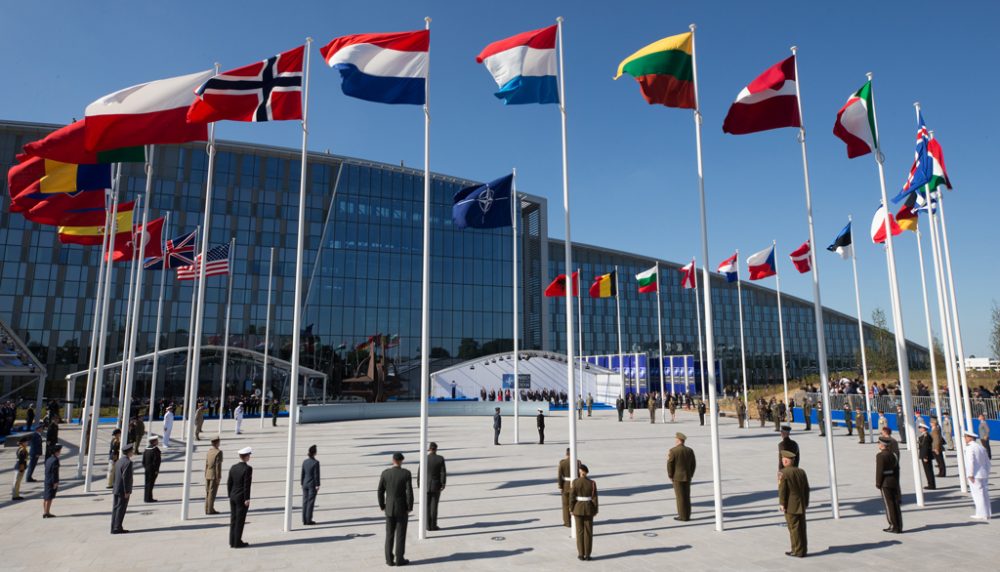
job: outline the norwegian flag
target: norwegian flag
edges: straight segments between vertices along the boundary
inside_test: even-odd
[[[811,269],[811,246],[808,240],[789,255],[796,269],[801,273],[808,273]]]
[[[167,240],[164,249],[163,255],[158,257],[148,258],[144,264],[144,268],[148,270],[165,270],[177,268],[179,266],[191,266],[195,264],[193,257],[195,249],[194,244],[197,233],[197,230],[185,235]]]
[[[228,243],[211,248],[208,252],[205,267],[205,277],[229,274],[229,267],[230,245]],[[198,254],[193,265],[177,267],[177,280],[194,280],[198,279],[203,256]]]
[[[302,120],[302,94],[304,46],[300,46],[262,61],[216,75],[194,90],[197,97],[188,109],[187,123],[207,123],[222,120],[257,122],[280,120]]]

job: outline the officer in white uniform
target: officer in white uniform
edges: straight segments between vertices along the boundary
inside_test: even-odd
[[[163,422],[163,446],[167,449],[170,445],[170,441],[172,429],[174,422],[174,417],[173,406],[169,405],[166,409]]]
[[[235,434],[241,434],[241,428],[243,420],[244,414],[244,404],[241,400],[238,405],[234,412],[235,424]]]
[[[976,514],[969,517],[976,520],[988,520],[991,516],[991,509],[989,495],[989,486],[988,481],[991,468],[991,463],[985,448],[981,444],[976,433],[969,431],[964,431],[964,439],[966,444],[965,453],[966,474],[970,485],[970,492],[976,508]]]

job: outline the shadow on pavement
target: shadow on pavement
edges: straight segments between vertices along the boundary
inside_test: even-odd
[[[632,549],[613,554],[592,557],[592,560],[606,560],[618,558],[623,558],[656,554],[665,554],[684,550],[691,549],[692,545],[680,545],[672,547],[657,547],[638,549]]]
[[[878,542],[859,544],[835,546],[831,546],[823,551],[812,553],[808,556],[816,556],[838,554],[853,554],[869,550],[879,549],[902,544],[900,540],[888,540]]]
[[[533,548],[521,548],[512,550],[493,550],[478,552],[459,552],[446,556],[437,557],[419,561],[412,561],[411,564],[420,565],[436,564],[455,561],[463,561],[485,559],[491,559],[515,556],[533,551]]]
[[[222,523],[217,524],[203,524],[185,525],[171,526],[152,528],[132,529],[131,534],[156,532],[194,530],[220,528],[228,528],[228,524]]]
[[[482,521],[471,524],[452,526],[447,527],[448,530],[452,530],[476,528],[492,528],[504,526],[515,526],[523,524],[527,524],[538,521],[538,518],[531,518],[533,519],[484,522]]]
[[[330,542],[349,540],[356,538],[373,537],[374,533],[356,534],[340,536],[327,536],[274,541],[257,543],[253,543],[250,547],[255,548],[273,546],[284,546],[304,544],[318,544]]]

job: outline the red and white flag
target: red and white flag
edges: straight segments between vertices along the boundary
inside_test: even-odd
[[[880,244],[886,241],[885,221],[886,213],[885,207],[880,205],[873,218],[870,231],[871,236],[873,243]],[[890,213],[888,216],[891,227],[892,235],[896,236],[903,232],[902,231],[895,219]]]
[[[682,276],[681,285],[682,289],[693,289],[697,287],[696,282],[696,271],[695,262],[694,260],[680,269]]]
[[[197,73],[154,81],[126,88],[100,98],[87,106],[85,113],[85,130],[84,143],[87,150],[97,151],[153,144],[176,144],[194,141],[207,140],[207,126],[203,124],[190,124],[186,119],[188,108],[195,99],[194,90],[203,84],[214,75],[214,69]]]
[[[207,259],[205,263],[205,277],[229,274],[230,244],[226,243],[212,248],[207,252]],[[200,274],[200,267],[204,258],[200,253],[195,260],[195,264],[191,266],[183,266],[177,267],[176,276],[177,280],[197,280]]]
[[[141,259],[163,256],[163,243],[162,234],[164,219],[163,217],[147,222],[145,228],[140,224],[135,226],[132,233],[121,232],[116,235],[112,260],[116,262],[133,259],[134,251],[141,239],[145,247]]]
[[[771,67],[755,79],[740,92],[724,120],[723,132],[733,134],[746,134],[786,127],[801,127],[798,105],[795,70],[795,55]]]
[[[201,85],[195,92],[197,97],[187,110],[187,121],[194,123],[207,123],[222,120],[257,122],[280,120],[302,120],[302,94],[304,45],[293,49],[252,64],[216,75]]]
[[[808,273],[811,269],[811,246],[808,240],[790,254],[790,257],[796,269],[801,273]]]

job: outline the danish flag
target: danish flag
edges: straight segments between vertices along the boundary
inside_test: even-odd
[[[195,91],[197,97],[188,109],[187,123],[206,123],[222,120],[253,122],[280,120],[302,120],[302,95],[304,45],[265,60],[219,74],[208,80]]]

